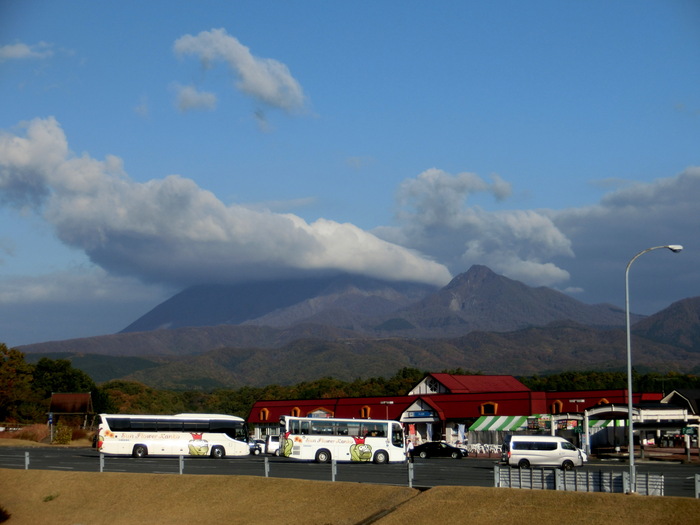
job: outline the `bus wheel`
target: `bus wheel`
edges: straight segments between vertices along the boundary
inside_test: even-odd
[[[518,464],[518,468],[522,469],[526,469],[530,468],[530,462],[526,459],[521,459]]]
[[[326,449],[321,449],[319,450],[318,450],[315,457],[315,461],[318,463],[328,463],[331,459],[331,452]]]
[[[565,460],[562,465],[562,469],[566,471],[569,471],[574,469],[574,465],[572,461],[568,460]]]
[[[225,457],[225,451],[223,447],[219,446],[214,446],[211,451],[211,457],[218,459],[221,459]]]
[[[382,464],[387,463],[389,459],[388,454],[385,450],[380,450],[375,453],[374,458],[374,463],[377,464]]]
[[[132,456],[136,458],[142,458],[148,455],[147,447],[143,445],[135,445],[132,452]]]

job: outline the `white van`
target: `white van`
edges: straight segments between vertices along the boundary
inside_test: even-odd
[[[268,435],[266,441],[265,452],[272,455],[279,456],[279,435]]]
[[[531,466],[544,467],[560,467],[565,470],[570,470],[577,466],[582,466],[588,459],[586,453],[562,437],[556,436],[513,435],[505,438],[502,448],[502,461],[511,466],[522,468],[527,468]]]

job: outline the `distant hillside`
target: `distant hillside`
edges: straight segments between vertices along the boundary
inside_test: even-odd
[[[122,332],[134,332],[197,326],[236,325],[258,319],[265,319],[252,324],[278,327],[283,327],[303,322],[324,310],[341,308],[353,312],[375,315],[387,313],[417,300],[434,291],[436,287],[427,284],[383,281],[361,276],[342,275],[333,277],[264,281],[231,285],[203,285],[190,287],[162,303],[125,328]]]
[[[385,281],[350,275],[311,279],[262,282],[231,286],[212,285],[192,287],[164,302],[126,328],[124,332],[143,331],[190,326],[214,326],[224,324],[287,328],[299,324],[325,325],[350,330],[377,337],[396,336],[425,338],[461,336],[473,330],[508,331],[531,326],[542,326],[556,320],[568,320],[592,326],[619,326],[624,324],[624,310],[608,305],[588,305],[550,288],[534,288],[496,274],[484,266],[473,266],[469,271],[456,277],[442,289],[422,284]]]
[[[650,340],[672,345],[693,352],[700,352],[700,296],[681,300],[672,304],[667,308],[635,324],[633,328],[633,332]]]
[[[534,288],[496,274],[484,266],[474,266],[467,272],[456,277],[443,289],[415,283],[396,283],[354,276],[344,276],[306,281],[282,281],[235,286],[209,286],[193,287],[166,301],[132,324],[123,333],[98,337],[41,343],[23,346],[25,352],[70,352],[125,356],[180,355],[199,354],[221,347],[277,348],[300,338],[331,340],[342,338],[371,338],[402,337],[428,339],[463,336],[473,331],[507,332],[531,326],[543,326],[554,321],[570,321],[585,325],[603,327],[624,325],[624,311],[608,305],[588,305],[549,288]],[[133,332],[136,327],[144,327],[143,331]],[[162,326],[180,327],[166,329]]]
[[[388,326],[396,326],[392,333],[415,337],[453,337],[463,335],[475,330],[501,332],[510,331],[532,326],[542,326],[555,321],[565,320],[592,326],[607,327],[625,325],[625,311],[610,305],[588,305],[560,292],[544,287],[533,288],[522,283],[496,274],[484,266],[473,266],[469,271],[456,277],[445,287],[414,304],[386,317],[376,328],[380,331],[386,331]],[[635,321],[641,317],[634,315]]]
[[[247,348],[221,348],[197,356],[181,357],[169,363],[131,373],[125,378],[139,381],[154,387],[175,389],[256,386],[275,384],[285,385],[327,377],[351,381],[356,378],[387,377],[404,367],[437,371],[457,368],[490,374],[532,375],[574,370],[592,370],[611,371],[624,370],[626,365],[626,338],[624,329],[600,330],[573,324],[558,323],[547,327],[534,327],[507,333],[473,332],[461,338],[436,340],[378,339],[358,339],[331,341],[301,339],[280,348],[257,349]],[[700,354],[634,337],[634,366],[637,371],[700,371]]]
[[[96,354],[114,356],[140,356],[144,357],[161,356],[184,356],[201,354],[214,349],[226,347],[234,347],[277,348],[297,339],[313,337],[322,340],[331,340],[358,335],[353,332],[320,325],[298,325],[288,329],[275,329],[267,327],[226,325],[219,326],[189,327],[167,330],[157,330],[144,332],[126,333],[33,344],[19,347],[24,353],[63,353]]]
[[[156,357],[150,358],[129,357],[129,358],[91,354],[67,353],[51,353],[47,354],[26,354],[26,362],[35,363],[42,358],[46,358],[54,360],[63,359],[70,361],[72,366],[85,372],[98,384],[107,381],[127,376],[135,372],[155,368],[168,363],[168,360]]]
[[[98,379],[127,378],[164,388],[195,388],[236,387],[244,385],[287,384],[329,376],[350,380],[360,377],[389,376],[402,367],[436,370],[459,368],[496,374],[530,375],[568,370],[624,370],[627,361],[623,311],[607,305],[586,305],[552,289],[531,287],[497,275],[484,266],[475,266],[442,289],[431,292],[420,285],[403,285],[397,289],[380,281],[337,278],[324,284],[321,294],[268,312],[244,323],[156,330],[29,345],[18,348],[28,354],[63,353],[77,366]],[[700,372],[700,297],[680,301],[633,325],[634,369],[695,373]]]

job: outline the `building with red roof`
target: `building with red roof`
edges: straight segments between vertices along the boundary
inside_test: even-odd
[[[307,400],[257,401],[252,408],[248,420],[258,438],[279,433],[279,422],[282,416],[325,417],[360,419],[390,419],[402,422],[407,433],[414,442],[441,440],[452,442],[465,442],[467,438],[493,444],[500,440],[505,431],[548,431],[555,423],[560,433],[577,442],[583,427],[583,411],[602,406],[616,407],[614,411],[606,411],[607,418],[623,421],[627,418],[626,407],[627,398],[625,389],[610,390],[545,392],[534,392],[512,376],[460,375],[438,373],[427,375],[404,396],[351,397]],[[609,420],[604,426],[607,440],[624,440],[624,426],[611,425]],[[661,401],[661,395],[634,393],[633,404]]]

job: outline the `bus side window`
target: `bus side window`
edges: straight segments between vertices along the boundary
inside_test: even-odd
[[[131,431],[131,420],[128,418],[106,418],[111,431],[115,432],[116,431]]]
[[[184,420],[183,423],[183,431],[188,433],[203,432],[207,432],[210,430],[210,426],[209,421],[197,420]]]
[[[306,435],[310,434],[309,433],[309,422],[307,421],[302,421],[301,424],[301,434]]]
[[[183,424],[181,421],[173,420],[158,420],[157,425],[158,431],[168,431],[183,432]]]
[[[157,423],[155,419],[142,419],[132,419],[131,424],[131,429],[134,431],[149,432],[153,432],[157,431]]]
[[[242,423],[233,421],[222,420],[210,421],[210,431],[213,433],[220,433],[222,432],[232,439],[237,440],[244,441],[246,440],[247,432],[246,426]]]

